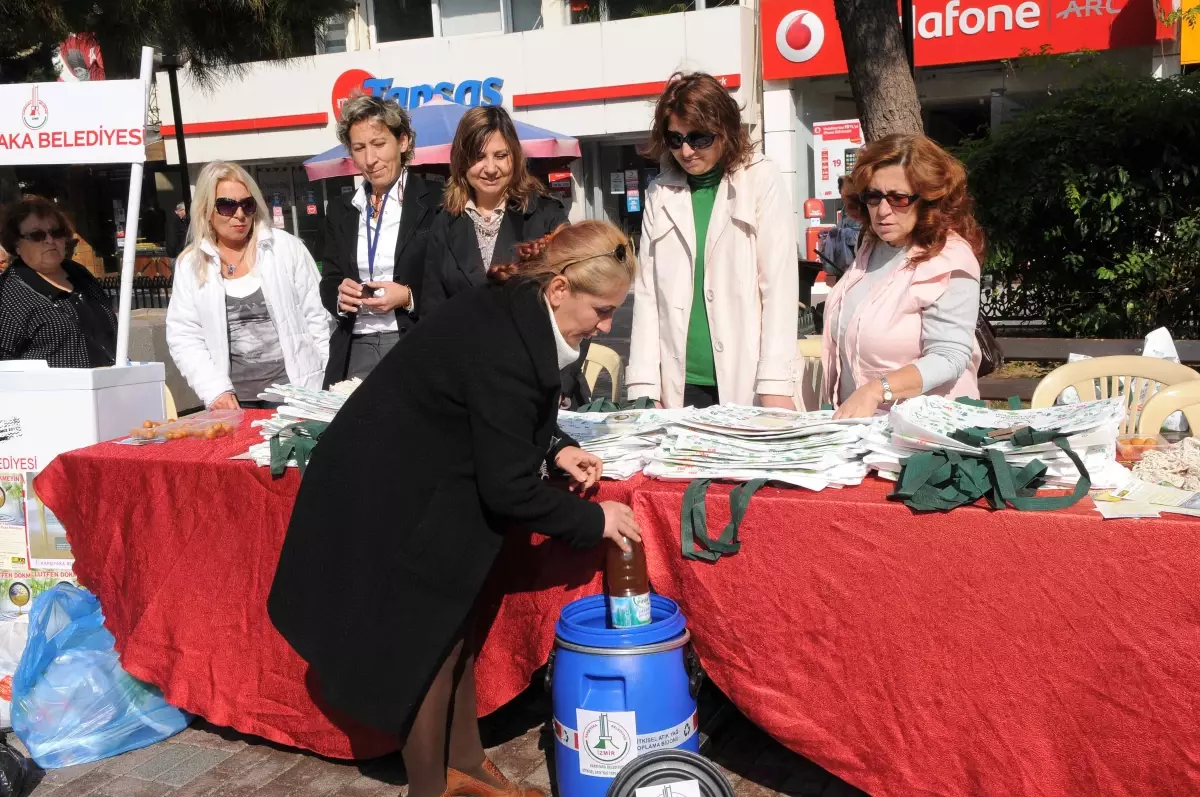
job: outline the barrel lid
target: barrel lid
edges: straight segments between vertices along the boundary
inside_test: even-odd
[[[597,648],[617,648],[646,646],[678,638],[686,628],[686,620],[679,607],[674,601],[659,595],[651,594],[651,623],[636,628],[616,629],[608,627],[607,603],[605,595],[594,595],[574,601],[563,608],[556,626],[556,636],[561,640],[578,645]]]
[[[638,791],[644,789],[656,789],[657,793],[652,796],[644,792],[640,797],[734,797],[733,787],[717,766],[698,754],[683,749],[664,749],[640,755],[620,770],[607,791],[606,797],[639,797]]]

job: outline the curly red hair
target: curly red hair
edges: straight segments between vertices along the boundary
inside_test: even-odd
[[[912,233],[912,243],[924,250],[910,261],[910,266],[926,261],[938,255],[943,249],[951,232],[956,233],[966,241],[981,263],[984,259],[985,235],[973,216],[974,202],[967,189],[967,174],[963,164],[930,139],[922,135],[902,135],[896,134],[871,142],[859,151],[854,169],[842,186],[842,196],[846,213],[862,224],[865,235],[873,238],[869,212],[859,195],[868,188],[876,171],[887,166],[902,166],[912,191],[920,197],[914,208],[918,218]]]

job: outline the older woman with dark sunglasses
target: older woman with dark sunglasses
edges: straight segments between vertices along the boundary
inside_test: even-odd
[[[167,315],[166,336],[171,355],[183,376],[208,408],[225,409],[261,405],[260,393],[278,383],[320,389],[328,358],[330,322],[319,296],[319,276],[313,259],[299,238],[272,227],[259,187],[239,165],[215,161],[204,167],[197,181],[188,246],[176,261],[173,292]]]
[[[21,359],[45,360],[52,367],[92,368],[114,365],[116,322],[109,299],[100,284],[86,269],[69,259],[67,252],[72,233],[68,220],[55,204],[40,197],[30,197],[5,207],[0,222],[0,247],[14,254],[9,267],[0,274],[0,360]]]
[[[824,380],[821,401],[837,405],[836,417],[869,417],[885,404],[923,394],[979,398],[977,374],[982,355],[976,339],[980,292],[980,264],[984,249],[984,236],[973,216],[964,166],[927,137],[894,135],[871,143],[860,150],[854,170],[842,186],[846,212],[864,226],[864,240],[851,267],[842,276],[827,299],[823,335]]]
[[[707,406],[720,402],[794,409],[796,345],[799,286],[795,220],[787,187],[777,166],[756,153],[743,126],[739,106],[715,77],[700,73],[674,76],[657,102],[649,154],[661,160],[663,171],[646,193],[640,258],[642,265],[636,283],[628,383],[629,397],[648,397],[667,407]]]

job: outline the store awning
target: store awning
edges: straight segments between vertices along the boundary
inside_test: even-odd
[[[410,112],[417,143],[412,165],[449,163],[452,143],[459,121],[469,107],[437,97]],[[513,120],[526,157],[538,158],[580,157],[580,147],[577,139],[515,120]],[[345,147],[340,144],[303,162],[309,180],[317,180],[340,176],[352,176],[358,173]]]

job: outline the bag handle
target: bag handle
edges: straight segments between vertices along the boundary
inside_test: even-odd
[[[729,496],[731,516],[730,522],[726,525],[717,539],[710,538],[707,533],[707,515],[705,503],[708,489],[712,483],[712,479],[700,479],[692,481],[685,492],[681,517],[681,544],[683,557],[689,560],[715,562],[723,555],[732,555],[738,553],[741,544],[738,538],[738,533],[751,499],[756,492],[768,482],[762,478],[740,484],[733,488]]]

